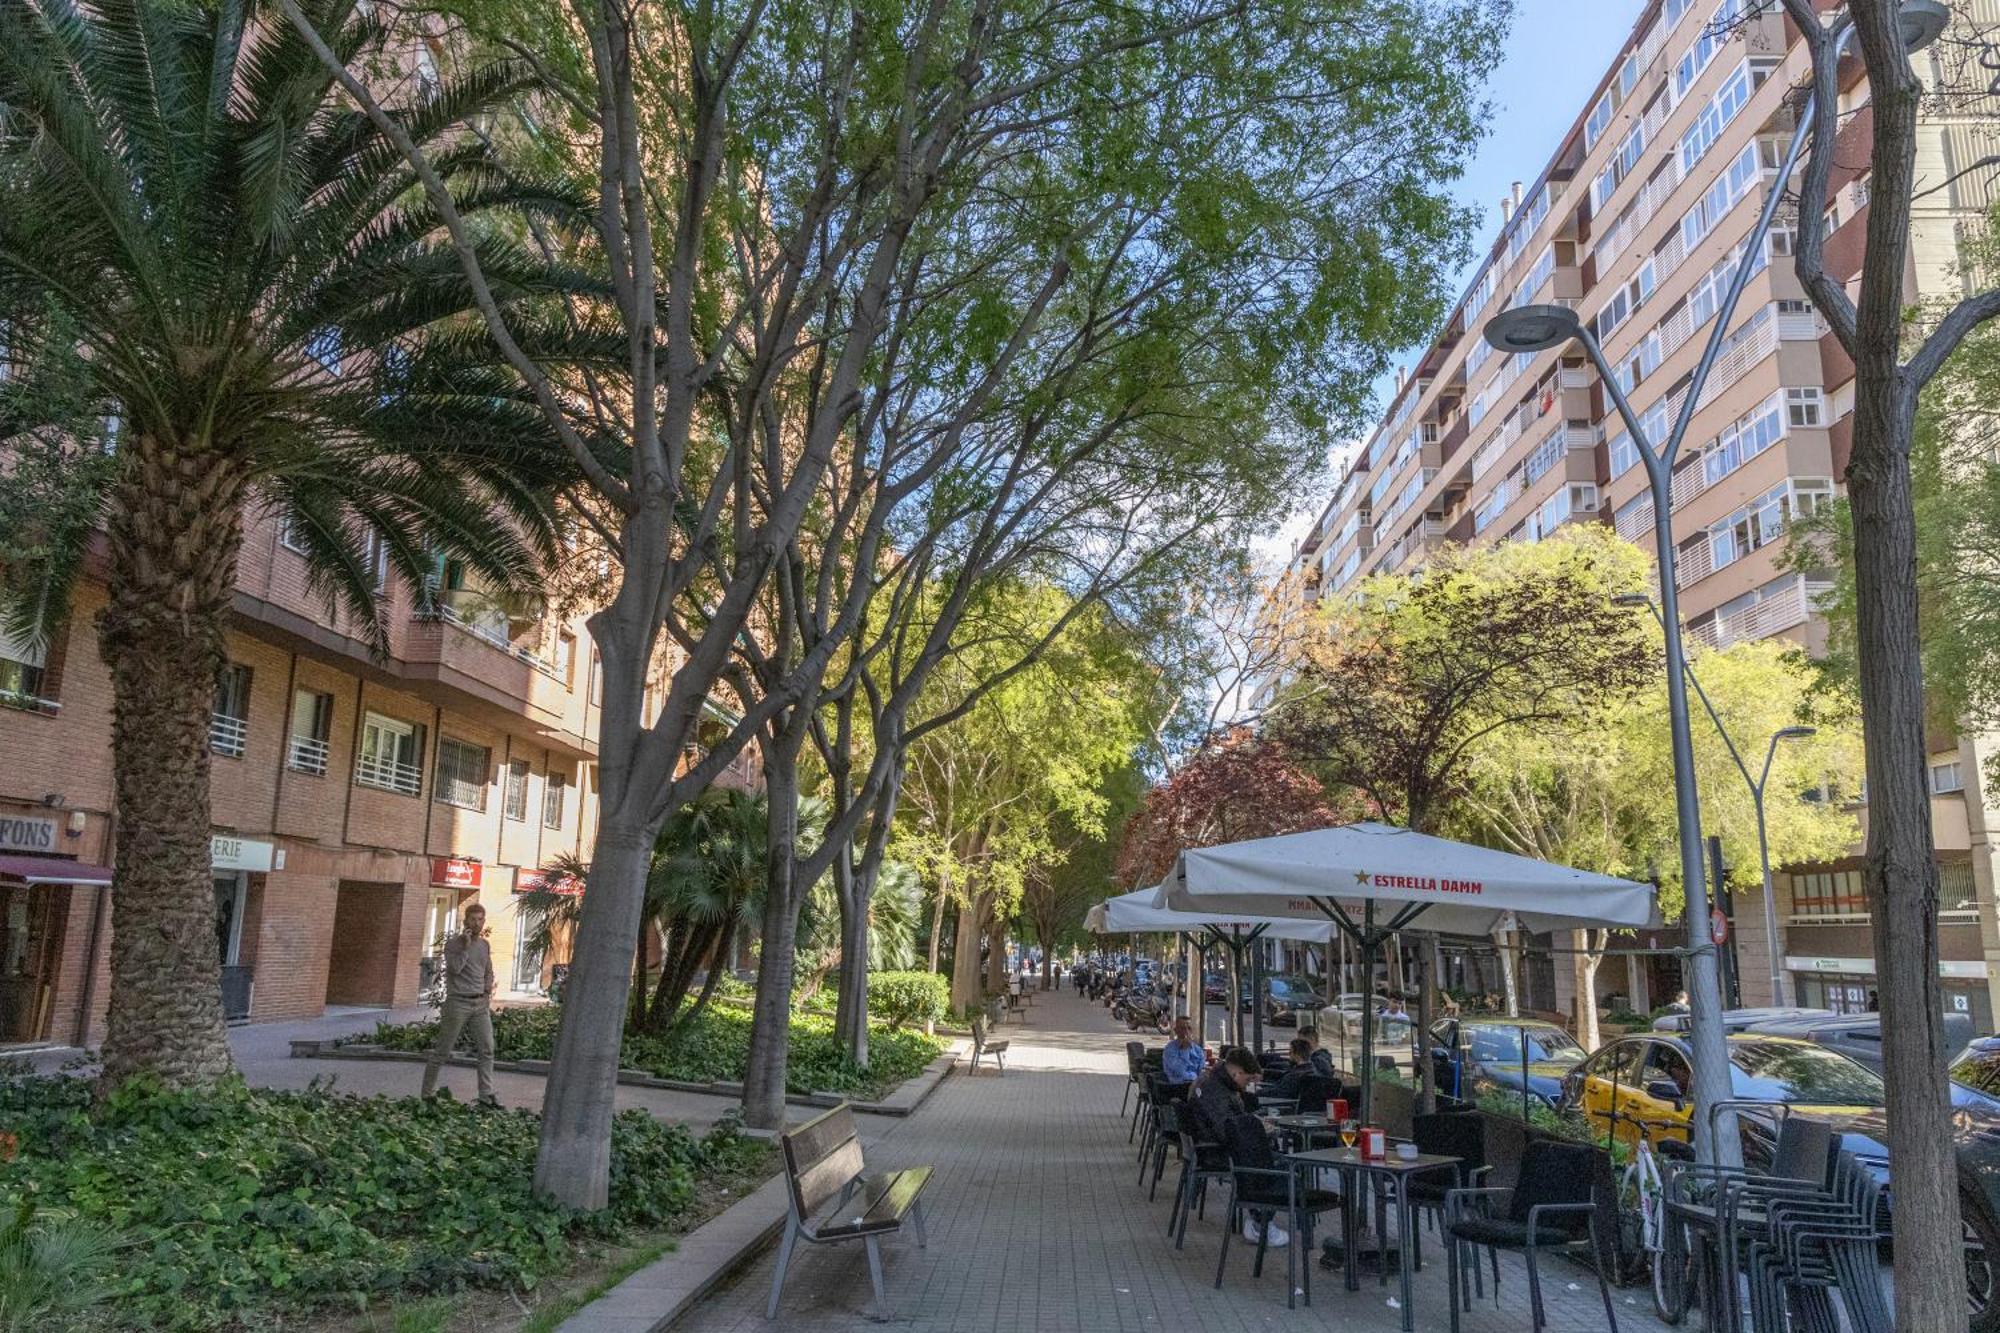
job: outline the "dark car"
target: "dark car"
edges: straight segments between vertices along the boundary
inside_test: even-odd
[[[1733,1097],[1787,1105],[1792,1113],[1824,1118],[1835,1126],[1839,1144],[1889,1185],[1887,1133],[1881,1077],[1854,1060],[1818,1044],[1793,1037],[1744,1032],[1729,1037]],[[1676,1034],[1655,1032],[1619,1038],[1595,1052],[1565,1080],[1563,1105],[1584,1111],[1601,1128],[1614,1105],[1624,1116],[1686,1123],[1690,1114],[1685,1095],[1693,1070],[1686,1042]],[[1950,1126],[1959,1171],[1967,1283],[1974,1333],[2000,1333],[2000,1138],[2000,1113],[1961,1103],[1951,1111]],[[1743,1120],[1745,1157],[1753,1164],[1767,1159],[1772,1141],[1771,1121],[1746,1116]],[[1954,1079],[1978,1079],[1982,1071],[1962,1059],[1953,1069]],[[1628,1142],[1639,1133],[1628,1120],[1616,1130]],[[1885,1189],[1885,1208],[1892,1206],[1893,1186]],[[1983,1057],[2000,1061],[2000,1049]]]
[[[1323,998],[1313,990],[1304,979],[1284,976],[1267,977],[1264,1010],[1266,1021],[1278,1025],[1296,1025],[1302,1013],[1309,1017],[1317,1012],[1324,1002]]]
[[[1829,1021],[1839,1017],[1832,1010],[1797,1007],[1759,1007],[1728,1010],[1721,1015],[1724,1032],[1733,1033],[1742,1032],[1774,1022],[1810,1021]],[[1651,1023],[1653,1031],[1683,1033],[1690,1031],[1691,1017],[1686,1011],[1663,1014]]]
[[[1882,1069],[1881,1040],[1881,1019],[1878,1013],[1823,1017],[1796,1017],[1760,1022],[1746,1030],[1765,1034],[1792,1036],[1811,1041],[1847,1055],[1879,1073]],[[1941,1016],[1946,1048],[1952,1050],[1964,1049],[1973,1037],[1972,1019],[1968,1014],[1946,1012]]]
[[[1562,1026],[1544,1021],[1499,1019],[1447,1019],[1432,1025],[1431,1057],[1439,1092],[1467,1101],[1481,1091],[1498,1090],[1519,1096],[1524,1084],[1531,1095],[1553,1110],[1561,1098],[1563,1078],[1587,1057],[1587,1051]]]
[[[1219,972],[1209,972],[1204,975],[1203,988],[1204,1001],[1209,1004],[1220,1005],[1226,1003],[1228,988],[1228,980],[1226,974]]]

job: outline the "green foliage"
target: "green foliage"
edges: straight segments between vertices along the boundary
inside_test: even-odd
[[[949,986],[946,978],[936,973],[920,971],[884,971],[870,974],[867,987],[869,1013],[893,1029],[939,1021],[944,1017],[949,1000]]]
[[[613,1130],[610,1207],[584,1215],[539,1203],[530,1190],[539,1119],[531,1114],[473,1108],[448,1099],[356,1098],[315,1088],[300,1092],[251,1091],[237,1084],[192,1094],[128,1084],[92,1114],[90,1084],[78,1079],[44,1078],[0,1082],[0,1119],[19,1137],[20,1155],[0,1173],[0,1207],[26,1200],[56,1204],[123,1241],[108,1295],[121,1326],[193,1329],[270,1325],[278,1312],[301,1312],[474,1287],[530,1288],[576,1261],[579,1245],[609,1240],[634,1229],[671,1227],[695,1204],[704,1180],[748,1170],[766,1161],[767,1148],[724,1126],[702,1141],[635,1110],[619,1114]]]
[[[53,1327],[106,1299],[115,1246],[107,1229],[71,1218],[38,1217],[39,1200],[24,1194],[14,1204],[12,1217],[0,1231],[0,1333],[23,1333]]]
[[[799,1013],[792,1020],[787,1090],[797,1093],[835,1091],[863,1098],[879,1096],[917,1074],[944,1049],[944,1042],[917,1032],[871,1028],[870,1062],[865,1068],[850,1060],[835,1038],[831,1017],[823,1014]],[[640,1069],[657,1077],[698,1082],[741,1081],[747,1067],[752,1015],[747,1009],[725,1006],[705,1009],[663,1036],[627,1030],[620,1058],[620,1067]],[[559,1005],[499,1009],[494,1015],[495,1054],[501,1060],[550,1060],[560,1019]],[[391,1050],[428,1051],[436,1035],[435,1021],[395,1025],[382,1023],[367,1039]]]

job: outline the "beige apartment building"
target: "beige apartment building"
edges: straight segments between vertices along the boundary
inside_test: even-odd
[[[454,563],[441,562],[428,598],[382,571],[390,651],[374,657],[353,623],[306,586],[304,561],[275,517],[252,516],[241,558],[227,657],[212,716],[213,871],[225,1010],[232,1020],[316,1016],[328,1007],[412,1004],[427,985],[435,946],[474,901],[486,906],[502,1000],[540,996],[553,965],[529,947],[512,902],[559,853],[588,856],[593,834],[593,778],[601,687],[598,659],[581,624],[516,608],[485,594]],[[93,1045],[101,1035],[107,996],[112,850],[109,674],[96,651],[94,616],[104,601],[101,583],[85,582],[64,628],[45,651],[0,638],[0,1044]],[[747,756],[726,780],[752,782]]]
[[[1792,93],[1811,62],[1786,19],[1742,0],[1654,0],[1535,182],[1502,203],[1500,232],[1468,290],[1412,369],[1293,558],[1311,597],[1332,596],[1366,574],[1414,570],[1440,544],[1536,540],[1567,523],[1605,523],[1650,550],[1654,517],[1643,467],[1595,372],[1575,346],[1509,356],[1479,336],[1492,314],[1519,303],[1572,305],[1595,333],[1652,438],[1661,440],[1681,407],[1720,300],[1777,172],[1795,124]],[[1785,570],[1780,556],[1786,525],[1839,493],[1851,445],[1852,367],[1791,272],[1793,227],[1781,210],[1697,405],[1672,487],[1682,614],[1689,633],[1713,647],[1774,635],[1818,647],[1814,600],[1825,581]],[[1979,766],[1995,738],[1936,736],[1932,758],[1933,810],[1945,893],[1940,931],[1947,1001],[1988,1032],[2000,1007],[2000,926],[1991,828],[2000,827],[2000,794],[1986,791]],[[1776,884],[1783,955],[1799,1002],[1857,1011],[1869,1003],[1874,966],[1857,858],[1829,865],[1785,868]],[[1914,220],[1917,253],[1908,280],[1913,301],[1958,292],[1957,237],[1995,202],[1994,171],[1972,170],[1922,199]],[[1867,209],[1868,95],[1859,60],[1851,60],[1841,90],[1842,125],[1828,213],[1828,266],[1843,277],[1858,269]],[[1919,191],[2000,150],[2000,98],[1929,118],[1920,134]],[[1739,891],[1736,936],[1745,1004],[1769,1003],[1761,910]],[[1643,1007],[1673,975],[1634,964],[1603,967],[1600,990]],[[1957,35],[2000,28],[2000,0],[1955,0]],[[1570,970],[1558,967],[1540,1007],[1567,1008]]]

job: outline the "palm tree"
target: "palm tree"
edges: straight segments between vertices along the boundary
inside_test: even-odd
[[[765,878],[768,807],[760,795],[713,786],[670,816],[657,837],[647,877],[643,919],[652,929],[642,931],[635,957],[629,1028],[663,1035],[699,1014],[714,994],[737,926],[758,919]],[[566,855],[546,866],[539,885],[516,896],[515,905],[531,950],[545,952],[572,938],[582,901],[575,888],[587,879],[588,866]],[[650,938],[662,941],[657,975],[649,993],[645,982],[650,963]],[[701,991],[690,1000],[696,977],[705,974]]]
[[[348,104],[305,44],[257,0],[172,4],[135,0],[0,0],[0,312],[9,364],[0,415],[10,449],[62,449],[91,466],[63,469],[95,486],[85,522],[63,525],[6,570],[10,626],[53,626],[92,529],[103,531],[108,601],[96,629],[113,684],[116,862],[106,1084],[146,1072],[169,1084],[196,1084],[228,1072],[209,877],[209,723],[245,523],[252,505],[277,511],[310,561],[319,592],[381,638],[377,590],[385,569],[420,587],[438,554],[452,555],[503,589],[528,586],[548,548],[549,498],[568,465],[477,329],[459,267],[397,150]],[[463,207],[485,220],[528,209],[567,213],[568,200],[511,182],[467,123],[521,88],[520,71],[498,65],[453,82],[393,55],[382,26],[350,0],[313,0],[306,7],[352,67],[412,71],[395,104],[408,130],[439,161]],[[486,220],[480,237],[503,301],[541,297],[561,281]],[[49,384],[79,375],[108,426],[95,440],[48,428]]]

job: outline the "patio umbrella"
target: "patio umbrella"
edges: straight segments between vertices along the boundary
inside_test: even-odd
[[[1240,969],[1243,951],[1257,940],[1268,938],[1329,942],[1336,927],[1332,921],[1280,915],[1268,917],[1244,916],[1239,910],[1179,910],[1157,906],[1158,889],[1148,888],[1115,897],[1092,907],[1086,915],[1085,928],[1097,933],[1134,933],[1173,932],[1201,943],[1227,948]],[[1261,1007],[1254,1011],[1255,1044],[1261,1045],[1262,1027]],[[1241,1041],[1240,1010],[1233,1010],[1237,1041]],[[1190,978],[1190,984],[1200,985],[1200,978]],[[1253,993],[1259,988],[1253,978]]]
[[[1381,944],[1405,928],[1484,934],[1503,926],[1539,931],[1585,927],[1642,927],[1654,923],[1656,908],[1652,886],[1376,823],[1357,823],[1181,852],[1152,897],[1154,907],[1172,911],[1331,922],[1357,946],[1369,985]],[[1372,1100],[1374,1023],[1362,1022],[1361,1115],[1367,1118]]]

